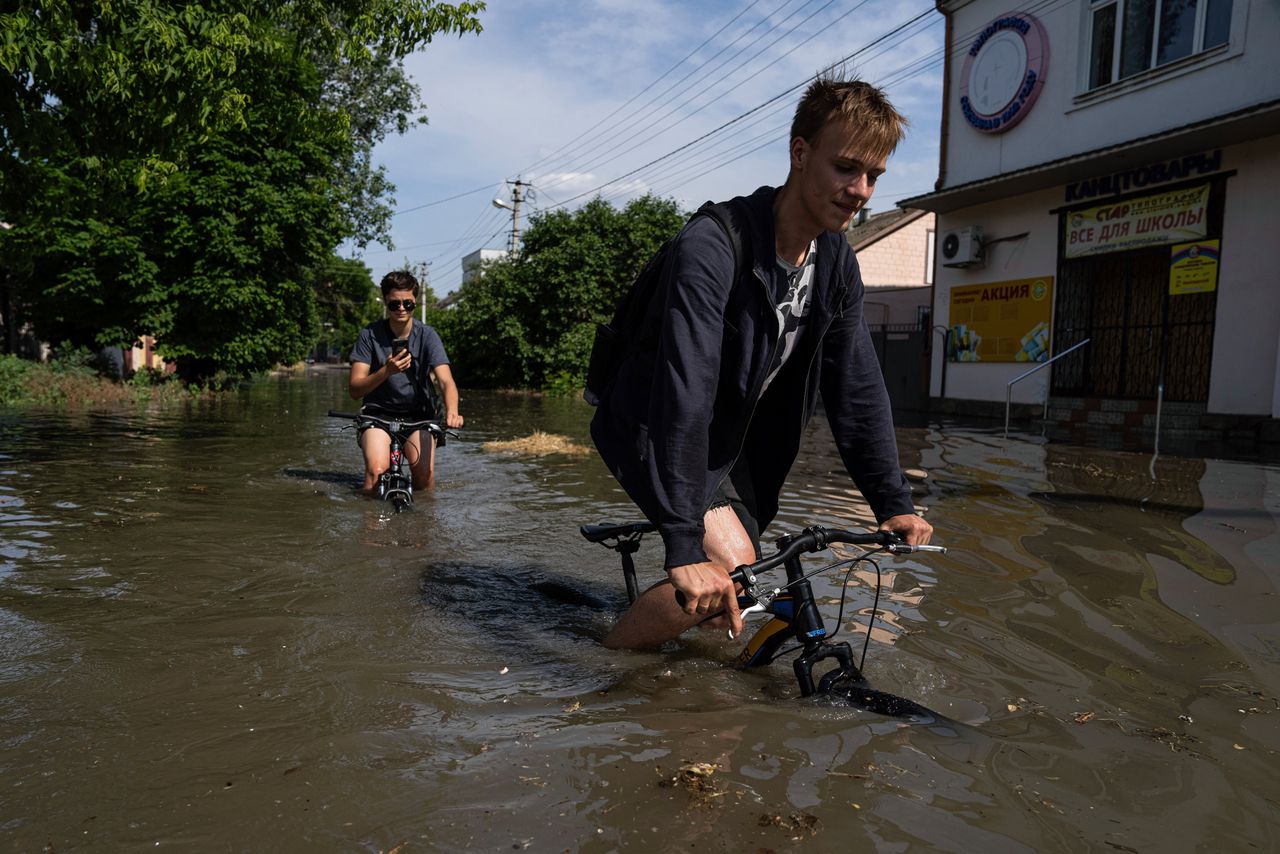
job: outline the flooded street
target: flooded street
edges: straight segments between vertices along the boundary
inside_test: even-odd
[[[263,382],[227,399],[149,413],[0,415],[0,844],[6,850],[676,851],[1280,851],[1280,466],[1144,456],[1001,438],[999,431],[937,425],[899,430],[903,462],[946,554],[882,559],[883,591],[865,669],[872,686],[916,700],[963,725],[928,727],[800,698],[788,660],[748,673],[734,666],[740,644],[698,632],[662,654],[610,653],[598,643],[626,599],[616,555],[579,537],[580,523],[638,519],[595,455],[514,458],[484,451],[482,443],[547,430],[586,444],[591,409],[580,401],[464,392],[465,431],[437,455],[438,489],[399,517],[354,492],[361,459],[352,433],[326,411],[352,409],[341,370]],[[767,539],[812,522],[851,528],[871,524],[820,424],[815,425]],[[863,567],[850,576],[843,629],[858,654],[874,595],[875,571]],[[835,621],[846,574],[836,569],[814,580],[825,619]],[[658,578],[661,542],[653,535],[638,552],[642,581]],[[696,762],[717,766],[705,777],[680,769]]]

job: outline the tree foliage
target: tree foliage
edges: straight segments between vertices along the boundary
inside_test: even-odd
[[[345,353],[352,347],[363,327],[383,316],[384,310],[381,296],[373,279],[371,269],[361,261],[334,256],[317,275],[316,295],[320,320],[328,342]]]
[[[83,345],[127,345],[144,333],[158,336],[161,351],[192,378],[220,371],[243,374],[301,358],[320,334],[317,289],[323,289],[335,246],[348,238],[359,244],[387,237],[389,182],[371,160],[376,142],[421,120],[418,90],[404,75],[402,58],[438,33],[479,31],[480,2],[448,4],[417,0],[227,0],[220,2],[17,0],[0,11],[0,218],[14,225],[0,237],[0,264],[13,272],[24,316],[46,340]]]
[[[518,258],[486,263],[481,275],[463,285],[450,307],[433,316],[459,374],[472,386],[546,388],[563,391],[582,388],[596,324],[608,320],[618,300],[653,253],[680,228],[685,219],[674,201],[647,196],[631,201],[621,212],[598,197],[573,213],[559,210],[535,216],[524,236],[524,247]]]

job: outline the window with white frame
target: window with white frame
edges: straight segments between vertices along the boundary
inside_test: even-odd
[[[1097,0],[1090,5],[1090,56],[1088,89],[1092,90],[1228,42],[1233,0]]]

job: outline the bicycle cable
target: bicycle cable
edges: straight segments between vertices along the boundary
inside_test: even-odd
[[[847,598],[849,577],[858,564],[865,561],[875,567],[877,578],[872,610],[864,640],[864,644],[859,669],[863,669],[880,597],[882,578],[879,563],[872,557],[887,550],[880,548],[869,551],[865,554],[826,565],[782,586],[774,589],[779,592],[799,582],[848,564],[842,584],[842,590],[835,630],[823,640],[829,641],[838,635],[842,627],[843,615]],[[780,651],[771,657],[771,661],[802,650],[803,646],[798,644]]]

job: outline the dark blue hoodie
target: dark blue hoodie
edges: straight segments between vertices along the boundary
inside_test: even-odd
[[[776,515],[778,497],[821,393],[829,423],[847,470],[879,519],[914,512],[909,489],[900,469],[889,401],[863,314],[863,285],[853,252],[842,235],[827,231],[818,237],[814,288],[803,338],[765,394],[761,392],[779,342],[775,304],[778,281],[772,207],[777,189],[766,186],[731,203],[750,250],[752,272],[735,280],[733,251],[723,230],[707,216],[694,216],[677,238],[645,322],[655,346],[627,356],[590,425],[592,436],[608,468],[664,538],[667,568],[705,561],[703,516],[716,489],[738,459],[747,466],[756,495],[757,520],[763,529]]]

